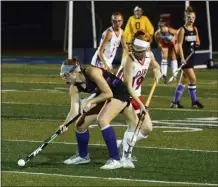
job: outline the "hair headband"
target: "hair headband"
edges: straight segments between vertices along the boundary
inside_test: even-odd
[[[146,41],[141,40],[136,38],[133,43],[135,45],[146,48],[150,47],[150,43]]]

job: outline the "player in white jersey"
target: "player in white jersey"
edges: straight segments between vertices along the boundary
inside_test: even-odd
[[[150,35],[146,31],[138,30],[134,36],[133,43],[133,48],[132,54],[127,55],[123,60],[121,66],[117,72],[117,76],[122,79],[127,86],[129,92],[131,97],[131,103],[135,109],[136,117],[139,118],[141,112],[144,111],[146,112],[145,119],[140,130],[137,140],[145,139],[152,130],[152,123],[149,114],[144,105],[144,101],[141,95],[141,86],[150,65],[154,72],[154,78],[156,79],[157,83],[161,77],[160,67],[155,59],[153,54],[150,50]],[[134,131],[130,126],[126,131],[124,135],[123,141],[121,147],[123,146],[123,155],[128,151],[128,145],[127,140],[132,138]],[[133,167],[134,165],[128,162],[126,167]],[[128,116],[124,116],[126,120],[126,117],[128,120]],[[130,156],[131,158],[131,153]]]
[[[105,69],[106,70],[112,72],[112,63],[115,57],[117,50],[117,49],[119,46],[121,42],[126,54],[128,54],[128,47],[126,44],[126,40],[124,36],[123,29],[122,31],[121,27],[123,23],[123,17],[121,13],[117,12],[115,13],[113,13],[111,17],[112,26],[108,28],[103,32],[100,44],[93,57],[91,63],[92,66],[94,66]]]
[[[172,73],[173,75],[176,71],[178,67],[178,63],[177,61],[176,54],[178,49],[177,40],[177,30],[176,30],[169,26],[169,25],[166,20],[160,19],[159,24],[159,28],[155,33],[155,39],[159,48],[160,48],[162,57],[161,65],[161,69],[163,76],[164,77],[162,77],[165,83],[167,82],[167,71],[168,65],[167,60],[168,62],[168,57],[171,56],[171,65]]]

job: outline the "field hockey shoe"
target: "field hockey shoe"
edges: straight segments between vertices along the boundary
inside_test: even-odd
[[[167,84],[167,76],[165,75],[163,75],[161,79],[163,80],[164,84]]]
[[[181,105],[179,101],[177,102],[173,102],[172,100],[172,103],[170,105],[171,108],[183,108],[185,107]]]
[[[132,169],[136,167],[134,165],[131,158],[127,158],[123,157],[121,160],[121,162],[123,166],[123,168],[128,168]]]
[[[90,159],[89,154],[85,157],[84,158],[80,157],[78,153],[77,153],[68,159],[64,161],[64,163],[70,165],[68,164],[73,164],[77,165],[78,164],[85,164],[90,162]]]
[[[122,140],[118,140],[116,141],[117,143],[118,152],[121,159],[123,156],[123,147]],[[137,162],[138,161],[136,156],[132,156],[131,159],[132,162]]]
[[[197,108],[201,109],[204,108],[204,104],[203,106],[199,101],[194,101],[196,102],[192,103],[192,108],[196,108],[197,110]]]
[[[100,167],[100,169],[108,170],[117,169],[123,167],[122,163],[118,160],[117,160],[110,158],[106,163],[104,166]]]

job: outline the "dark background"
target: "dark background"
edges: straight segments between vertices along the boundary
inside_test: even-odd
[[[50,49],[63,50],[65,21],[66,17],[66,6],[68,2],[62,1],[46,1],[30,2],[26,1],[20,2],[12,1],[6,2],[6,1],[1,2],[2,14],[2,30],[1,34],[2,44],[2,49]],[[172,16],[172,24],[174,28],[178,28],[184,24],[183,15],[185,1],[173,2],[145,2],[135,2],[115,1],[109,2],[95,1],[97,39],[99,41],[101,34],[110,24],[110,17],[113,12],[118,11],[123,13],[125,22],[124,23],[124,27],[129,17],[133,14],[133,8],[137,5],[141,6],[144,10],[144,14],[149,17],[156,31],[160,13],[170,13]],[[82,2],[74,2],[74,17],[73,44],[74,48],[93,48],[92,32],[91,9],[91,3],[87,1]],[[191,5],[196,12],[197,17],[196,22],[196,26],[198,27],[200,36],[202,49],[208,49],[208,38],[206,12],[205,2],[191,2]],[[217,26],[218,10],[218,2],[210,2],[210,10],[213,44],[213,51],[218,51],[218,47],[217,43],[218,39],[218,30]],[[152,47],[156,47],[155,41],[152,45]]]

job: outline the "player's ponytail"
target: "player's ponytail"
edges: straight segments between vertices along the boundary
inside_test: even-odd
[[[190,14],[191,13],[195,13],[192,7],[190,6],[188,6],[185,11],[185,13],[184,11],[185,16]]]

